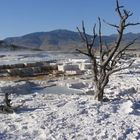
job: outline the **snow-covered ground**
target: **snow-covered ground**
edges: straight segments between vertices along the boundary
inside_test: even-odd
[[[11,64],[24,63],[44,61],[53,60],[63,59],[76,58],[80,58],[81,56],[84,57],[83,55],[80,55],[76,53],[67,53],[59,52],[61,53],[55,52],[50,52],[46,51],[48,52],[42,51],[15,51],[11,52],[0,52],[0,61],[1,61],[0,65],[7,64]]]
[[[20,108],[13,114],[0,114],[0,140],[140,140],[140,73],[139,60],[138,58],[134,65],[138,67],[135,67],[128,70],[127,69],[115,74],[111,77],[110,81],[105,91],[105,97],[111,99],[103,104],[95,100],[91,94],[82,94],[82,90],[68,89],[64,83],[68,82],[73,81],[73,77],[70,79],[63,81],[63,78],[51,80],[48,79],[44,80],[13,81],[0,81],[0,103],[3,105],[4,93],[11,93],[10,97],[14,106],[20,105],[24,101],[24,105]],[[74,80],[86,82],[86,81],[79,77]]]

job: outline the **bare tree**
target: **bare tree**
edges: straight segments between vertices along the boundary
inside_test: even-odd
[[[7,93],[5,94],[4,105],[0,105],[0,113],[13,113],[14,111],[14,110],[11,105],[11,99],[9,99],[9,94]]]
[[[4,99],[5,103],[5,106],[9,107],[10,109],[11,107],[11,99],[9,99],[9,94],[7,93],[5,93],[5,101]]]
[[[22,101],[21,104],[20,104],[16,106],[12,106],[11,99],[9,99],[9,95],[11,94],[5,93],[4,105],[0,105],[0,113],[9,113],[7,114],[15,112],[20,108],[23,107],[23,106],[25,102],[26,101]]]
[[[132,64],[132,61],[128,66],[124,67],[121,67],[118,63],[122,58],[124,55],[125,50],[130,46],[135,43],[136,39],[133,40],[127,44],[123,47],[121,47],[121,43],[124,31],[128,26],[134,26],[140,24],[140,23],[134,23],[128,22],[128,18],[132,16],[134,14],[129,11],[125,9],[124,8],[124,7],[119,5],[119,0],[116,0],[116,8],[115,10],[118,15],[119,19],[119,23],[118,25],[109,23],[104,20],[103,21],[110,26],[114,27],[117,31],[117,37],[113,45],[110,48],[107,43],[103,43],[103,40],[101,32],[101,26],[102,26],[100,18],[98,18],[99,25],[98,34],[96,32],[96,23],[93,28],[93,33],[92,40],[90,39],[89,41],[89,37],[86,33],[85,29],[84,22],[82,22],[82,32],[77,26],[78,32],[79,30],[80,35],[86,46],[86,51],[81,50],[77,49],[76,50],[81,53],[89,57],[93,66],[93,79],[95,86],[95,99],[98,99],[98,101],[103,101],[104,90],[109,81],[110,75],[123,69],[129,68]],[[95,46],[95,41],[98,37],[99,41],[99,52],[97,55],[97,51],[95,49],[94,44]],[[99,59],[98,61],[97,57],[99,54]]]

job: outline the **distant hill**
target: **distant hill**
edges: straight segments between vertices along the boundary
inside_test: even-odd
[[[13,37],[3,40],[9,44],[13,44],[27,48],[35,49],[55,51],[56,50],[70,50],[77,47],[82,45],[81,39],[78,33],[76,32],[65,30],[53,30],[55,31],[47,32],[40,32],[28,34],[20,37]]]
[[[8,44],[13,44],[20,47],[20,46],[24,48],[39,50],[57,51],[73,51],[78,47],[83,47],[83,43],[78,32],[75,32],[67,30],[53,30],[55,31],[45,32],[39,32],[33,33],[18,37],[14,37],[6,38],[4,41]],[[136,34],[132,33],[128,33],[124,35],[124,36],[122,44],[123,45],[127,43],[135,38],[138,38],[135,45],[131,46],[134,48],[140,49],[140,33]],[[114,35],[107,36],[103,36],[103,39],[106,43],[111,44],[113,43],[116,37],[115,33]],[[98,47],[98,40],[99,42],[98,38],[94,46]],[[91,35],[88,35],[88,39],[90,40],[91,39]]]

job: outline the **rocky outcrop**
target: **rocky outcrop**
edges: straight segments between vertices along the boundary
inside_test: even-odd
[[[52,72],[57,70],[57,66],[55,65],[51,65],[51,63],[49,62],[36,62],[34,63],[22,63],[18,64],[4,65],[0,65],[0,75],[3,76],[20,76],[18,77],[33,76],[47,74],[52,73]]]

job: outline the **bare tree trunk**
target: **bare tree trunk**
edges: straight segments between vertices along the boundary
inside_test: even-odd
[[[95,99],[97,99],[99,101],[103,101],[104,90],[106,85],[108,84],[109,80],[107,79],[106,78],[104,82],[104,80],[99,82],[100,83],[96,82],[98,83],[95,83],[95,91],[94,89],[95,93]]]
[[[99,92],[98,90],[98,101],[102,101],[101,102],[103,101],[104,90],[100,90]]]
[[[103,101],[104,89],[101,89],[101,87],[97,87],[96,89],[95,87],[95,99],[97,99],[97,100],[102,102]]]

